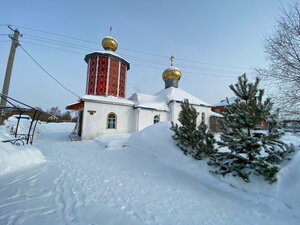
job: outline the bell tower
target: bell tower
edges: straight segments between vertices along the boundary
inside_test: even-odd
[[[100,51],[91,53],[86,55],[84,59],[87,64],[87,72],[86,91],[86,95],[91,95],[112,96],[116,97],[125,98],[126,90],[126,80],[127,72],[130,68],[129,62],[120,56],[115,53],[118,47],[117,41],[111,36],[112,29],[110,26],[110,36],[103,37],[102,44],[104,51]]]

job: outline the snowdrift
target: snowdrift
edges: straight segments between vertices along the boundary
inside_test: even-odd
[[[41,163],[46,161],[42,153],[36,148],[30,145],[19,146],[15,146],[10,143],[2,143],[3,140],[13,139],[15,137],[11,133],[15,131],[18,119],[14,116],[11,116],[5,121],[3,126],[0,126],[0,175],[20,169],[24,167]],[[31,120],[21,119],[19,125],[18,130],[18,134],[27,134],[30,124]],[[35,138],[39,135],[45,132],[44,128],[39,124],[38,124],[36,129]]]
[[[42,163],[46,161],[45,158],[40,151],[36,148],[30,145],[18,146],[13,146],[12,144],[8,143],[4,143],[0,142],[0,175],[20,169],[27,166],[38,164]]]
[[[19,119],[17,119],[19,115],[14,115],[5,120],[4,123],[4,128],[5,130],[0,130],[2,131],[7,135],[7,134],[15,132],[18,120]],[[20,134],[27,134],[31,123],[31,119],[20,119],[20,120],[17,133]],[[35,134],[33,135],[37,136],[46,132],[44,128],[41,124],[41,122],[38,122],[37,127],[36,125]],[[30,118],[29,116],[28,118]],[[6,130],[6,133],[5,131]]]
[[[152,157],[162,162],[178,169],[198,178],[202,182],[206,185],[221,191],[230,192],[235,192],[239,197],[247,193],[249,194],[245,198],[252,198],[262,203],[265,201],[273,201],[269,198],[280,200],[286,205],[291,208],[295,215],[300,214],[300,195],[295,195],[300,189],[300,153],[299,149],[300,145],[300,137],[294,134],[288,133],[281,139],[288,144],[293,143],[297,149],[292,160],[285,163],[278,174],[278,181],[274,184],[271,185],[260,177],[251,177],[252,183],[246,183],[239,178],[228,175],[224,177],[213,175],[209,172],[212,168],[207,165],[207,160],[198,161],[189,156],[185,156],[180,149],[176,146],[172,137],[173,133],[170,129],[170,122],[159,122],[131,135],[128,142],[128,146],[135,148]],[[257,198],[257,196],[261,196],[261,198]]]

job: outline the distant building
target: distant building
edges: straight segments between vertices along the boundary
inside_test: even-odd
[[[227,99],[223,100],[222,99],[219,103],[213,104],[211,110],[214,112],[222,115],[224,111],[225,106],[226,106],[230,105],[235,104],[235,100],[239,98],[236,97],[230,97],[232,98],[228,98],[228,102]],[[259,126],[264,127],[268,127],[268,124],[266,120],[263,120],[260,124],[259,122]]]
[[[57,121],[58,119],[59,118],[54,115],[52,115],[48,117],[48,121]]]
[[[164,71],[162,76],[165,83],[165,88],[156,94],[152,95],[139,93],[135,93],[128,99],[125,98],[126,90],[126,82],[127,72],[130,68],[129,62],[114,52],[118,46],[116,40],[109,36],[103,39],[102,44],[105,51],[94,52],[85,56],[85,61],[87,62],[86,95],[82,96],[79,102],[67,106],[66,108],[70,110],[78,110],[79,114],[77,124],[77,133],[83,140],[92,138],[103,135],[129,133],[141,130],[148,126],[161,121],[172,121],[179,124],[178,117],[181,110],[180,104],[186,99],[193,105],[199,114],[198,121],[198,125],[202,120],[209,126],[210,115],[214,114],[211,110],[211,105],[205,102],[183,90],[178,87],[178,83],[181,77],[181,72],[178,68],[173,66],[173,55],[171,58],[171,66]]]
[[[214,113],[215,112],[219,114],[222,114],[224,111],[224,107],[228,105],[228,104],[232,104],[236,102],[234,101],[238,98],[236,97],[230,97],[232,98],[228,98],[228,102],[227,103],[227,99],[221,100],[219,103],[213,104],[211,109]]]

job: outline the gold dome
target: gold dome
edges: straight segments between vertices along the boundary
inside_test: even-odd
[[[163,80],[165,81],[171,79],[180,80],[181,76],[181,72],[178,68],[173,66],[173,62],[174,56],[171,56],[170,58],[171,62],[171,66],[164,71],[163,74]]]
[[[117,41],[113,38],[109,36],[105,37],[102,41],[102,45],[105,50],[110,50],[114,52],[114,50],[115,52],[118,46]]]
[[[180,80],[181,76],[181,72],[177,67],[171,66],[170,67],[166,69],[163,73],[163,80],[165,81],[171,79]]]

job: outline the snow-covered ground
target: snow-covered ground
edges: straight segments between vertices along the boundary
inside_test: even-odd
[[[33,145],[28,147],[40,152],[44,161],[37,164],[22,165],[22,169],[3,172],[0,178],[0,224],[26,224],[30,225],[39,224],[91,224],[221,224],[239,225],[256,224],[299,224],[300,218],[300,156],[298,152],[293,160],[284,166],[278,176],[279,180],[275,185],[270,185],[258,179],[249,184],[245,184],[238,178],[228,177],[224,178],[211,175],[205,161],[200,162],[185,156],[177,148],[172,140],[168,122],[161,122],[131,135],[101,137],[88,141],[71,142],[68,136],[74,127],[72,123],[39,124],[41,132],[36,138]],[[285,142],[294,142],[299,152],[300,140],[299,136],[289,134],[284,137]],[[0,152],[7,151],[11,148],[9,143],[1,143]],[[26,146],[13,151],[23,151]]]

